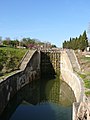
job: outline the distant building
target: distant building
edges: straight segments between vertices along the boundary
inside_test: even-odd
[[[51,47],[51,43],[47,42],[48,43],[44,43],[43,48],[44,49],[50,49]]]
[[[17,46],[17,48],[20,48],[25,49],[26,47],[21,46]]]
[[[88,52],[90,52],[90,47],[87,47],[86,50]]]

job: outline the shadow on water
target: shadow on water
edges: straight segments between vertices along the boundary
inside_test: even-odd
[[[72,109],[71,104],[72,106],[73,101],[75,101],[74,95],[70,87],[64,82],[59,79],[60,75],[55,73],[54,69],[50,61],[50,57],[43,53],[41,57],[41,79],[32,81],[32,82],[22,88],[9,102],[6,108],[2,114],[1,116],[1,120],[38,120],[36,119],[43,120],[71,120],[72,115],[71,114]]]

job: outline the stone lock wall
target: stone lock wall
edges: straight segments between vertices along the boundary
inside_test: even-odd
[[[71,62],[70,61],[66,51],[62,51],[61,54],[61,74],[64,81],[71,87],[74,92],[76,99],[77,102],[79,102],[83,100],[84,92],[83,82],[78,76],[76,73],[74,73]]]
[[[2,80],[0,80],[0,114],[2,113],[8,103],[8,102],[17,92],[19,90],[24,86],[29,83],[33,80],[36,80],[40,78],[40,53],[36,51],[34,53],[33,51],[32,57],[31,55],[29,59],[28,57],[29,60],[30,61],[25,63],[27,64],[25,69],[24,70],[20,70],[16,71],[16,73],[12,74],[14,75],[9,76],[6,78]],[[25,62],[21,63],[24,64],[24,63]]]
[[[85,96],[84,92],[84,88],[83,81],[76,73],[76,72],[73,71],[73,67],[71,63],[70,57],[68,55],[66,50],[63,50],[61,53],[61,74],[64,81],[71,87],[74,92],[76,98],[76,102],[73,103],[73,111],[72,120],[90,120],[90,102],[86,96]]]

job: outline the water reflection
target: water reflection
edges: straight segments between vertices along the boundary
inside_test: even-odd
[[[74,95],[70,87],[64,82],[60,80],[58,76],[54,79],[41,79],[37,81],[33,81],[33,82],[27,85],[20,90],[9,103],[7,107],[3,113],[1,117],[2,120],[37,120],[35,119],[44,120],[70,120],[71,118],[71,114],[72,108],[71,108],[73,101],[75,101]]]
[[[71,118],[71,109],[72,108],[68,107],[61,106],[55,103],[50,103],[46,102],[48,103],[37,104],[36,106],[27,104],[28,105],[23,105],[23,103],[18,107],[13,115],[12,115],[10,120],[38,120],[36,119],[41,120],[70,120]]]

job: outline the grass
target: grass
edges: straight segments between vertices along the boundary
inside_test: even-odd
[[[81,61],[83,62],[83,65],[90,67],[90,57],[84,57],[82,59],[81,57]]]
[[[83,79],[87,78],[86,77],[86,75],[84,74],[80,74],[79,72],[79,76]]]
[[[81,59],[87,61],[89,61],[90,63],[90,57],[88,57],[82,56]]]
[[[27,49],[21,49],[6,47],[0,47],[0,76],[4,75],[4,74],[17,70],[20,62],[25,53],[26,53]]]
[[[84,80],[85,86],[85,87],[90,89],[90,80]]]
[[[88,89],[90,89],[90,57],[85,57],[84,53],[83,55],[81,51],[81,53],[78,53],[76,50],[76,54],[81,68],[82,72],[83,73],[78,73],[78,75],[82,78],[84,82],[84,86],[86,89],[86,90],[85,94],[89,96],[90,96],[90,91],[87,92]]]
[[[0,55],[4,53],[4,54],[9,55],[7,54],[16,55],[17,57],[21,57],[19,58],[23,57],[23,56],[27,50],[28,49],[20,49],[7,47],[3,47],[3,49],[1,46],[0,51]]]
[[[89,72],[88,74],[84,74],[78,73],[81,78],[83,79],[85,87],[90,89],[90,79],[87,79],[87,76],[90,76]]]
[[[90,91],[89,91],[85,92],[85,93],[87,97],[90,96]]]
[[[0,79],[4,79],[8,76],[12,75],[17,72],[15,71],[12,72],[3,74],[3,76],[0,76]]]

